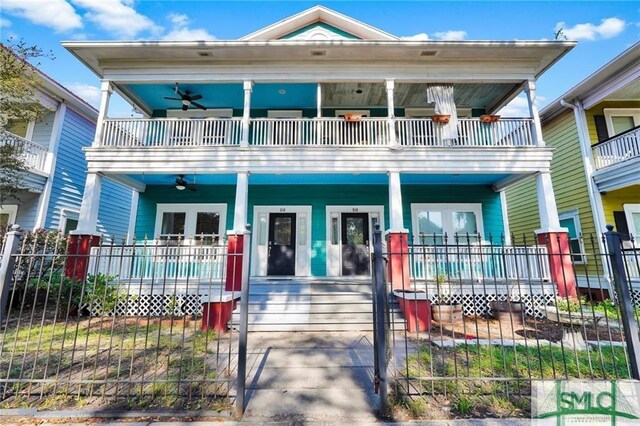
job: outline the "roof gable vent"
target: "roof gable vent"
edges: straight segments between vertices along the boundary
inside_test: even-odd
[[[420,54],[421,57],[434,56],[437,54],[437,51],[433,50],[424,50],[426,51],[421,51]]]
[[[311,56],[317,57],[326,56],[326,50],[312,50],[311,52]]]

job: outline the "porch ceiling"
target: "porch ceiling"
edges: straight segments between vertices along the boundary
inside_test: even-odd
[[[303,184],[326,185],[334,184],[385,185],[389,182],[386,174],[283,174],[279,175],[273,174],[250,174],[249,179],[249,185],[298,185]],[[510,176],[502,174],[401,174],[401,183],[408,185],[416,184],[453,185],[491,185]],[[199,185],[236,185],[236,174],[191,174],[184,172],[185,178],[190,184]],[[178,174],[132,174],[127,177],[148,185],[165,185],[172,186]]]
[[[251,102],[252,109],[315,109],[317,105],[317,83],[259,83],[254,85]],[[387,107],[387,98],[384,82],[371,83],[345,82],[343,83],[322,83],[322,104],[324,108],[354,108]],[[455,104],[462,108],[477,108],[486,109],[518,90],[519,85],[512,83],[458,83],[454,85]],[[180,89],[204,96],[198,102],[211,109],[220,108],[243,109],[243,88],[241,83],[222,83],[220,84],[180,84]],[[180,101],[167,100],[163,97],[175,97],[173,82],[162,84],[131,84],[122,86],[124,90],[150,110],[179,109]],[[394,102],[397,107],[428,107],[426,100],[426,83],[397,83],[394,92]]]

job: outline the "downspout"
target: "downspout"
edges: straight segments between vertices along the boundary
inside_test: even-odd
[[[583,108],[580,102],[572,103],[567,102],[561,98],[560,103],[563,107],[572,109],[574,113],[578,134],[589,198],[597,234],[596,238],[598,243],[598,247],[602,256],[602,261],[603,269],[607,267],[606,251],[600,234],[606,231],[606,221],[604,217],[604,211],[600,195],[593,180],[593,166],[590,141],[587,131],[586,121]],[[610,286],[609,279],[606,277],[606,283]],[[611,289],[609,291],[611,295]]]

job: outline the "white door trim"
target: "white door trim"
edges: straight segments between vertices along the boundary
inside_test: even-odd
[[[377,215],[381,229],[385,230],[384,221],[384,206],[380,205],[330,205],[326,207],[326,260],[327,276],[342,276],[341,231],[342,224],[341,221],[342,213],[368,213],[370,249],[372,253],[373,241],[373,234],[374,230],[371,224],[372,215]],[[337,216],[337,244],[333,244],[332,233],[332,218]]]
[[[312,206],[285,206],[277,205],[275,206],[254,206],[253,213],[253,225],[251,274],[253,276],[267,276],[269,217],[269,213],[296,213],[296,227],[295,276],[311,276],[311,252],[312,242],[311,238]]]

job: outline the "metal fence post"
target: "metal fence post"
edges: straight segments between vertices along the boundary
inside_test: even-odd
[[[250,226],[248,224],[243,236],[244,240],[243,243],[241,289],[240,312],[240,330],[239,335],[238,358],[237,381],[236,410],[236,414],[239,418],[244,414],[245,406],[246,382],[247,346],[248,321],[249,295],[249,284],[250,260],[251,246],[250,242],[251,236]]]
[[[9,296],[9,290],[11,286],[15,264],[15,255],[18,251],[20,237],[23,233],[19,231],[20,227],[17,225],[13,225],[10,231],[6,233],[6,241],[0,264],[0,325],[4,322]]]
[[[380,402],[380,412],[385,415],[388,411],[388,399],[387,394],[388,390],[387,373],[387,341],[386,326],[385,322],[387,309],[384,279],[384,262],[382,254],[382,232],[379,224],[376,224],[373,238],[374,240],[374,283],[375,313],[374,317],[375,365],[374,378],[376,386],[379,390]]]
[[[605,233],[613,276],[614,286],[620,308],[622,322],[626,345],[629,358],[629,365],[632,379],[640,380],[640,339],[638,335],[638,325],[634,318],[631,294],[626,274],[625,264],[621,247],[621,234],[613,231],[613,225],[606,225],[608,232]]]

